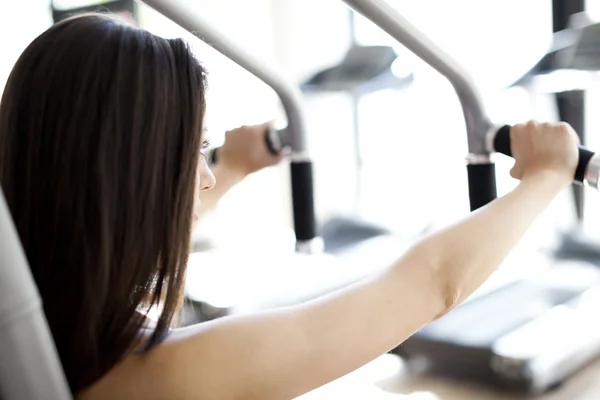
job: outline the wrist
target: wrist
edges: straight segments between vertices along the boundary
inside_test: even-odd
[[[548,169],[540,170],[524,175],[521,181],[522,184],[529,185],[534,184],[546,187],[546,188],[559,191],[570,185],[573,179],[568,173],[556,171]]]
[[[224,184],[228,186],[234,186],[245,178],[248,175],[240,169],[232,166],[226,163],[221,163],[213,167],[213,172],[216,178],[217,184]]]

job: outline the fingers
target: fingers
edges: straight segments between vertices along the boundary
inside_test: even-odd
[[[571,125],[565,122],[561,122],[557,124],[560,129],[565,133],[563,134],[569,135],[574,142],[579,146],[581,142],[580,138],[576,131],[573,129]]]
[[[577,144],[581,142],[571,126],[565,123],[541,123],[531,120],[524,124],[515,124],[511,130],[511,146],[515,164],[510,173],[513,178],[522,180],[528,176],[532,176],[542,173],[546,174],[550,173],[558,179],[563,180],[568,183],[572,180],[573,172],[576,167],[578,156]]]
[[[267,143],[269,130],[273,129],[274,121],[272,120],[256,125],[244,125],[227,132],[226,133],[226,141],[235,142],[239,147],[243,147],[245,149],[253,149],[254,154],[260,154],[264,158],[268,153],[267,160],[275,163],[279,161],[290,152],[286,149],[282,149],[282,151],[275,155]]]

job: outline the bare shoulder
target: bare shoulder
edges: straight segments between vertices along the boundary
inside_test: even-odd
[[[77,396],[77,400],[99,400],[104,399],[123,400],[127,399],[131,400],[146,399],[150,400],[157,399],[180,399],[175,392],[169,393],[168,375],[163,372],[170,370],[164,352],[160,350],[161,344],[156,349],[145,354],[131,354],[93,385]]]
[[[208,398],[209,392],[203,395],[202,391],[190,393],[190,385],[185,382],[186,375],[183,370],[185,363],[182,362],[183,354],[190,350],[189,342],[193,340],[196,349],[202,346],[201,334],[204,330],[202,326],[196,326],[195,329],[180,329],[172,331],[171,335],[165,341],[148,352],[142,353],[132,353],[96,383],[77,396],[77,400],[103,400],[107,399],[116,400],[135,400],[139,399],[150,400],[168,399],[172,400],[203,399]],[[196,367],[201,367],[205,364],[200,357],[195,357]],[[202,380],[201,374],[196,374],[197,379]]]

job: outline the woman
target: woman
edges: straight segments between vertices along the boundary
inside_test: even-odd
[[[0,180],[44,303],[45,310],[71,389],[80,399],[290,399],[344,375],[398,345],[425,324],[447,313],[476,289],[492,273],[551,200],[571,182],[578,159],[576,134],[566,125],[536,124],[518,125],[511,131],[515,164],[511,174],[522,182],[515,190],[453,226],[420,241],[382,273],[343,290],[297,306],[252,315],[229,317],[187,328],[170,330],[181,302],[192,222],[202,211],[199,199],[206,200],[215,181],[202,154],[206,73],[181,40],[166,40],[106,17],[90,15],[63,21],[43,33],[25,50],[12,71],[0,104]],[[246,174],[277,162],[262,146],[262,126],[231,132],[221,153],[221,170],[216,170],[218,189],[210,203]],[[160,306],[160,317],[153,327],[144,316],[152,306]],[[250,152],[244,150],[242,144],[253,143]]]

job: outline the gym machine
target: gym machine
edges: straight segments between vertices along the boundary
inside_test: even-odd
[[[507,390],[532,393],[542,392],[560,384],[570,374],[600,354],[600,328],[595,328],[594,313],[600,306],[600,272],[589,264],[572,262],[557,262],[541,274],[521,279],[466,302],[444,317],[425,327],[394,351],[408,360],[408,365],[431,372],[489,383]],[[467,164],[470,204],[473,211],[497,198],[494,165],[491,155],[496,152],[511,156],[510,126],[495,126],[488,118],[478,91],[466,72],[453,60],[399,14],[385,0],[343,0],[353,9],[373,22],[447,78],[454,88],[462,107],[466,124],[469,149]],[[580,145],[580,161],[574,177],[575,183],[598,189],[600,156]],[[578,43],[588,51],[580,34]],[[582,62],[583,55],[578,58],[570,54],[572,58]]]
[[[0,304],[0,349],[2,356],[0,367],[0,395],[3,400],[62,400],[71,398],[44,315],[40,297],[30,272],[4,198],[0,196],[0,289],[3,298]],[[450,80],[461,102],[467,129],[469,147],[468,172],[470,203],[473,210],[485,205],[496,197],[494,166],[491,156],[494,151],[510,155],[509,127],[496,127],[488,120],[479,94],[467,75],[459,65],[403,18],[383,0],[343,0],[352,8],[372,21]],[[279,96],[287,114],[288,124],[285,135],[292,150],[292,183],[297,251],[307,253],[318,251],[319,240],[316,229],[312,188],[312,164],[306,148],[306,134],[301,99],[297,89],[286,82],[276,72],[251,56],[221,35],[184,0],[144,0],[152,7],[202,39],[255,75],[274,89]],[[537,366],[548,364],[549,359],[535,360],[532,364],[526,359],[515,357],[515,339],[503,337],[502,347],[496,343],[496,356],[492,361],[492,369],[506,378],[535,375]],[[575,181],[597,189],[600,172],[600,161],[594,153],[582,147]],[[598,310],[598,295],[580,287],[587,296],[572,297],[567,306],[584,313]],[[557,381],[546,377],[529,385],[537,389],[546,387]],[[579,338],[579,342],[587,344],[587,349],[596,349],[598,340],[586,341]],[[579,327],[593,334],[583,318],[578,318]],[[563,366],[563,374],[573,369]],[[598,279],[586,279],[590,285]],[[498,356],[498,349],[505,351]],[[561,357],[550,357],[552,361]]]

